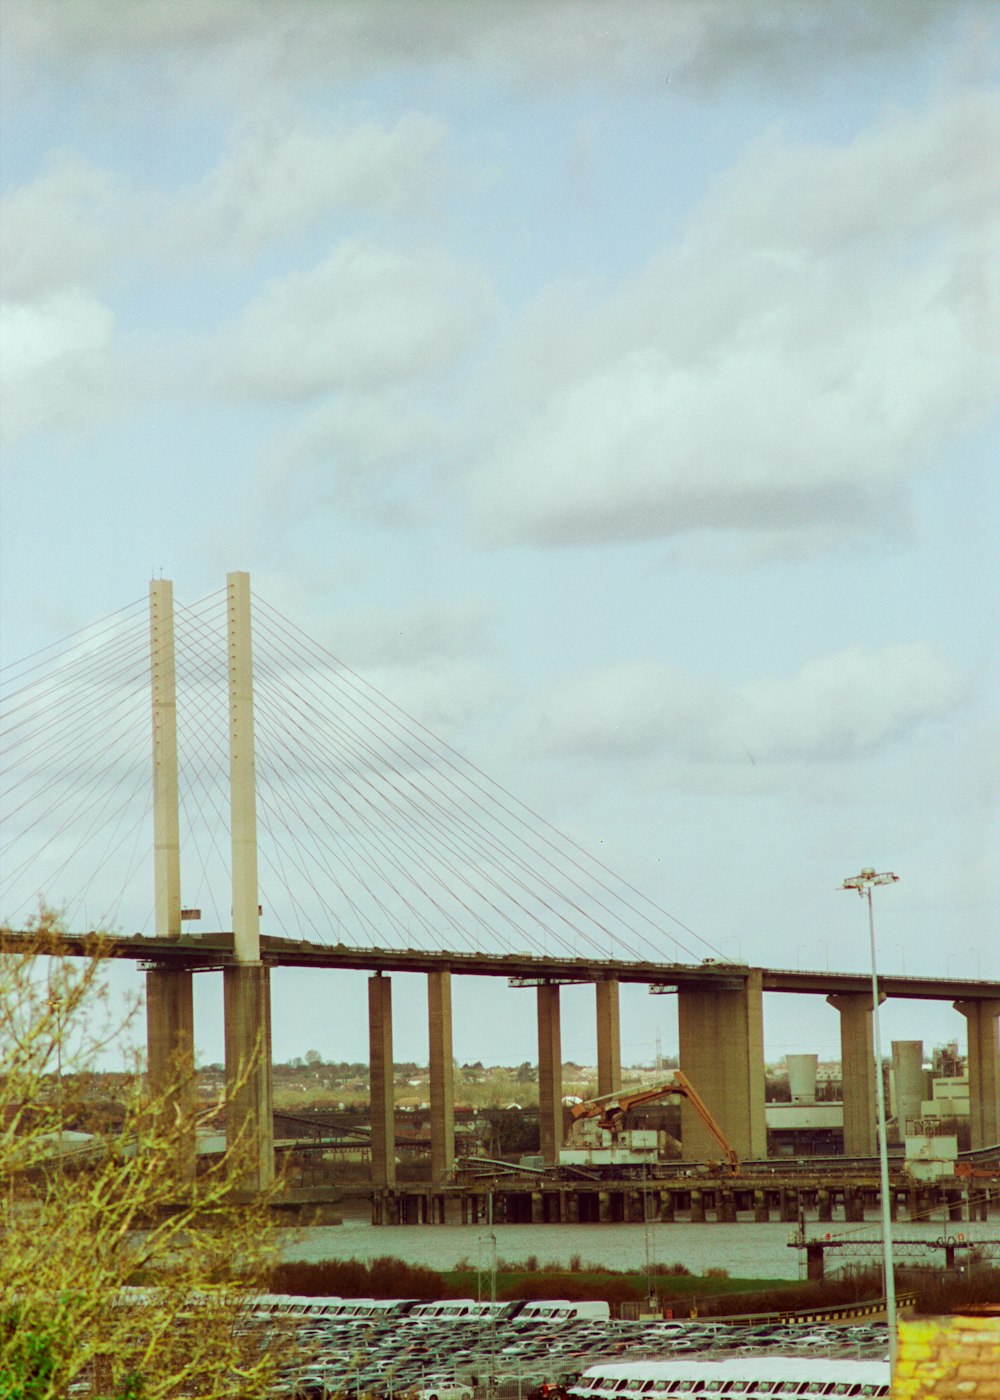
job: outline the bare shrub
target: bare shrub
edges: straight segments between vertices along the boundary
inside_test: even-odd
[[[0,1393],[50,1400],[89,1383],[95,1395],[152,1399],[188,1396],[219,1400],[233,1396],[236,1375],[242,1400],[264,1395],[274,1375],[274,1362],[246,1320],[246,1294],[259,1289],[272,1252],[267,1198],[246,1199],[239,1189],[249,1162],[249,1143],[237,1143],[193,1177],[189,1164],[197,1119],[190,1115],[192,1066],[178,1063],[171,1083],[152,1095],[138,1072],[121,1076],[121,1100],[99,1133],[71,1152],[65,1126],[83,1111],[87,1079],[97,1054],[123,1034],[104,992],[105,954],[99,942],[88,957],[66,957],[58,919],[44,912],[26,934],[0,930],[0,1177],[6,1184],[0,1205]]]

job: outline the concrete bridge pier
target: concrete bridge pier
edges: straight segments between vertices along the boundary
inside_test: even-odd
[[[863,1222],[865,1218],[865,1203],[863,1191],[859,1188],[845,1186],[843,1190],[844,1213],[845,1221],[852,1222]]]
[[[828,995],[827,1000],[840,1014],[844,1128],[844,1155],[848,1157],[874,1157],[878,1152],[875,1068],[873,1041],[873,1010],[871,997],[863,993]]]
[[[596,1008],[598,1095],[611,1094],[621,1089],[620,1014],[619,1007],[619,982],[615,979],[596,982]]]
[[[268,1189],[274,1181],[273,1100],[270,995],[270,969],[257,963],[226,967],[223,971],[227,1145],[240,1155],[244,1189],[255,1192]]]
[[[945,1191],[944,1196],[949,1221],[961,1222],[964,1217],[964,1198],[961,1190],[955,1191]]]
[[[176,1085],[178,1073],[183,1077],[193,1072],[193,976],[190,970],[156,968],[146,973],[147,1043],[147,1063],[150,1088],[154,1094]]]
[[[539,1115],[540,1137],[540,1152],[545,1164],[557,1164],[563,1137],[561,1032],[560,1021],[560,989],[557,983],[540,983],[537,988]]]
[[[718,987],[680,986],[678,993],[680,1067],[695,1087],[738,1155],[745,1160],[767,1157],[762,1000],[762,973],[751,969],[741,988],[721,991]],[[682,1159],[702,1161],[720,1157],[720,1146],[687,1102],[681,1100]]]
[[[971,1130],[971,1146],[974,1150],[1000,1143],[1000,999],[989,1001],[957,1001],[952,1004],[967,1019],[967,1039]]]
[[[824,1277],[824,1268],[825,1256],[822,1242],[811,1241],[806,1244],[807,1266],[807,1281],[822,1281]]]
[[[433,1184],[440,1184],[448,1178],[454,1165],[455,1147],[454,1116],[454,1069],[452,1035],[451,972],[445,970],[428,973],[429,1055],[429,1089],[431,1144],[431,1176]]]
[[[179,1145],[178,1171],[182,1179],[193,1179],[195,1167],[195,1143],[193,1116],[196,1104],[194,1071],[193,973],[187,969],[154,968],[146,973],[147,1083],[151,1098],[159,1099],[169,1094],[177,1102],[182,1122],[191,1122],[191,1128]]]
[[[395,1185],[396,1177],[394,1117],[394,1090],[391,979],[375,973],[368,981],[371,1144],[371,1166],[372,1186],[376,1191]]]
[[[786,1223],[795,1223],[799,1217],[799,1192],[793,1187],[781,1189],[780,1204],[780,1219]]]

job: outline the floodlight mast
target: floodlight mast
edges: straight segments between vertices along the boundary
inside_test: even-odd
[[[876,1065],[876,1093],[878,1120],[883,1250],[883,1271],[891,1373],[895,1370],[897,1350],[897,1317],[892,1246],[886,1119],[879,1013],[879,998],[872,893],[873,886],[896,883],[900,877],[891,872],[878,873],[871,867],[864,867],[858,875],[846,878],[840,888],[855,891],[868,901],[875,1061]]]

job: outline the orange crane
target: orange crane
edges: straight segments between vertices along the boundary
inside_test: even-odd
[[[729,1171],[735,1175],[741,1170],[738,1157],[696,1089],[682,1072],[677,1070],[670,1081],[645,1089],[608,1094],[573,1105],[571,1110],[574,1120],[597,1117],[600,1127],[610,1130],[615,1141],[625,1116],[631,1109],[675,1095],[685,1098],[721,1148]]]

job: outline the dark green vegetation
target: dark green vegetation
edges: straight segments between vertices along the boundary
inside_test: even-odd
[[[439,1273],[432,1269],[412,1265],[392,1256],[383,1256],[368,1263],[356,1260],[282,1263],[272,1268],[268,1280],[268,1291],[299,1296],[320,1296],[433,1299],[450,1296]]]
[[[58,1349],[56,1339],[60,1323],[56,1317],[37,1317],[26,1327],[22,1310],[15,1305],[0,1311],[0,1400],[46,1400],[51,1395],[57,1368],[55,1353]],[[112,1394],[100,1397],[92,1390],[96,1400],[142,1400],[142,1382],[135,1374],[127,1374]]]
[[[826,1308],[878,1298],[883,1288],[878,1269],[817,1283],[729,1277],[721,1270],[694,1277],[681,1264],[656,1266],[648,1279],[645,1271],[622,1273],[574,1261],[572,1268],[541,1267],[531,1258],[521,1264],[499,1263],[496,1278],[497,1300],[555,1298],[608,1301],[614,1313],[622,1303],[645,1299],[650,1288],[680,1318],[695,1310],[700,1317]],[[358,1260],[282,1263],[270,1273],[270,1291],[297,1295],[435,1299],[490,1296],[489,1276],[468,1266],[441,1272],[385,1256],[366,1263]],[[984,1269],[957,1279],[932,1270],[901,1274],[896,1287],[918,1293],[918,1311],[941,1314],[972,1303],[1000,1302],[1000,1270]]]
[[[432,1299],[454,1297],[487,1297],[490,1287],[488,1276],[469,1267],[440,1272],[386,1256],[367,1263],[358,1260],[279,1264],[270,1274],[270,1291],[308,1296],[381,1297]],[[568,1269],[541,1268],[531,1259],[519,1265],[501,1262],[496,1276],[496,1297],[500,1300],[560,1297],[572,1300],[599,1299],[608,1301],[614,1310],[623,1302],[645,1298],[647,1291],[647,1276],[582,1265]],[[696,1296],[700,1312],[702,1300],[720,1300],[729,1293],[742,1298],[763,1288],[781,1291],[797,1287],[759,1279],[730,1279],[721,1272],[701,1277],[690,1276],[682,1265],[658,1266],[652,1279],[657,1293],[665,1299],[676,1299],[687,1308]]]
[[[53,1373],[52,1342],[47,1327],[37,1322],[29,1328],[23,1328],[21,1310],[14,1305],[0,1312],[0,1348],[2,1355],[0,1362],[0,1395],[6,1400],[34,1400],[47,1394]]]

